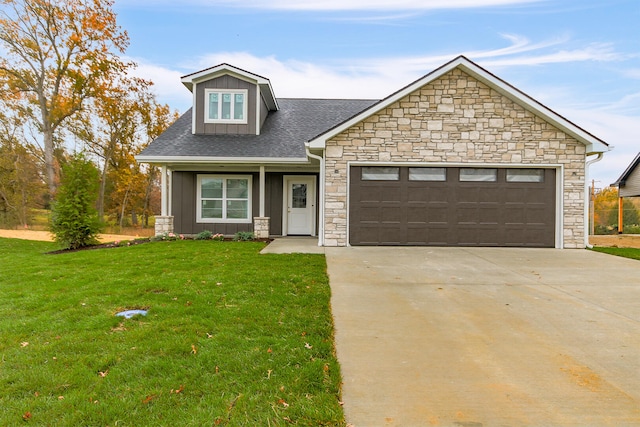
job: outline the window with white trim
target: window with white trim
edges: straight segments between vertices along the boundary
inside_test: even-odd
[[[209,89],[205,89],[205,123],[228,123],[247,124],[248,94],[248,90]]]
[[[198,175],[197,182],[198,191],[197,198],[197,221],[209,223],[251,223],[251,198],[252,176],[248,175]]]

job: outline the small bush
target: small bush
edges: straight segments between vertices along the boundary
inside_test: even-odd
[[[251,241],[255,239],[254,233],[252,232],[245,231],[241,231],[234,234],[234,241]]]
[[[170,241],[181,240],[185,240],[185,236],[181,234],[180,235],[176,235],[176,234],[172,232],[166,233],[167,232],[151,237],[150,240],[155,242],[158,241]]]
[[[197,240],[208,240],[212,239],[213,235],[211,231],[205,230],[196,235],[194,239]]]

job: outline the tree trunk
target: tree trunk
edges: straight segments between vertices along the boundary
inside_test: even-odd
[[[54,159],[54,131],[45,121],[43,128],[44,152],[46,175],[47,184],[51,200],[53,199],[57,187],[56,184],[56,167]]]

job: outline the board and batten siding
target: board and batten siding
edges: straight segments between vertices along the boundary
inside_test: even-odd
[[[627,178],[624,185],[619,187],[619,197],[633,197],[640,196],[640,170],[636,167]]]
[[[195,104],[196,118],[196,126],[195,133],[200,134],[256,134],[256,123],[257,107],[256,103],[257,89],[256,85],[229,75],[223,75],[223,76],[199,83],[196,86]],[[244,89],[248,90],[247,105],[247,124],[205,123],[204,117],[205,89]],[[260,121],[265,121],[262,117]]]
[[[209,174],[213,172],[191,172],[173,171],[172,176],[172,211],[174,218],[174,232],[178,234],[194,235],[205,230],[226,235],[233,235],[240,231],[253,231],[253,223],[198,223],[196,219],[197,215],[197,175],[202,174]],[[265,215],[270,218],[270,235],[282,235],[283,179],[283,173],[268,173],[265,177],[266,181],[265,186],[266,199],[265,204]],[[252,217],[257,217],[259,213],[259,173],[248,173],[253,177],[252,210]],[[238,173],[230,173],[236,175]]]

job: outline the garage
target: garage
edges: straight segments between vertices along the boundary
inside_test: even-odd
[[[546,247],[555,247],[556,235],[556,169],[538,168],[430,167],[414,166],[351,166],[349,190],[349,241],[350,245],[457,246]]]

